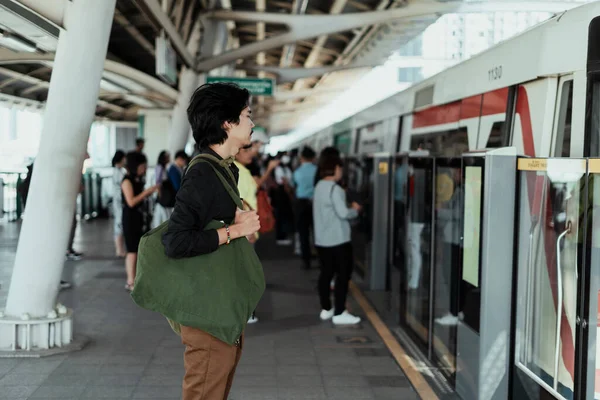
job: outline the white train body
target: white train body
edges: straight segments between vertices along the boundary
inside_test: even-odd
[[[423,148],[438,156],[457,156],[467,150],[471,150],[512,145],[523,155],[539,157],[600,157],[600,77],[600,5],[599,1],[572,9],[445,71],[386,99],[333,126],[288,147],[297,148],[308,145],[319,151],[328,146],[337,145],[348,155],[382,152],[404,152]],[[543,249],[551,246],[540,245],[537,262],[545,265],[537,277],[538,283],[531,289],[538,300],[534,324],[539,331],[534,332],[533,362],[549,375],[553,374],[555,337],[553,329],[557,314],[556,285],[552,283],[555,254]],[[560,384],[567,390],[573,390],[575,333],[576,329],[574,306],[577,289],[576,265],[566,265],[564,269],[575,276],[565,278],[565,282],[576,282],[564,288],[564,321],[561,333],[561,360],[558,376]],[[521,223],[529,225],[530,212],[520,212]],[[543,233],[540,240],[548,243],[556,238]],[[531,199],[538,194],[528,193]]]

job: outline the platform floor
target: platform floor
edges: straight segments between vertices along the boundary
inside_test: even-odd
[[[65,263],[64,279],[73,282],[74,288],[60,292],[59,301],[75,310],[76,334],[87,336],[92,340],[82,351],[39,359],[0,359],[0,399],[180,399],[181,391],[183,346],[162,316],[137,308],[123,287],[125,280],[123,261],[115,258],[109,221],[97,220],[79,224],[75,248],[85,253],[84,260]],[[320,309],[316,291],[318,270],[303,271],[291,248],[276,247],[272,239],[265,237],[256,248],[264,263],[267,290],[257,310],[259,323],[247,327],[244,352],[229,399],[239,400],[302,399],[376,400],[393,399],[411,400],[419,398],[370,323],[365,320],[357,327],[335,328],[331,322],[321,322],[318,317]],[[19,223],[0,222],[0,303],[5,304],[18,239]],[[362,311],[354,299],[349,298],[351,311],[362,316]]]

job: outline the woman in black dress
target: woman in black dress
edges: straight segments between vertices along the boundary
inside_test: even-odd
[[[127,276],[127,281],[125,288],[130,291],[133,289],[136,273],[137,254],[139,242],[146,229],[147,225],[144,200],[158,190],[160,185],[156,185],[144,190],[144,178],[147,166],[147,159],[142,153],[134,152],[130,152],[127,156],[127,174],[124,178],[121,185],[123,204],[122,226],[127,252],[125,265]]]

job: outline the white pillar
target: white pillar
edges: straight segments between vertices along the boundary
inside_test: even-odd
[[[144,152],[148,158],[148,165],[152,167],[156,166],[157,159],[161,151],[170,149],[167,132],[169,132],[171,128],[171,110],[159,109],[143,109],[137,113],[144,116],[144,129],[143,136],[145,140]]]
[[[82,166],[91,125],[95,112],[116,0],[75,0],[68,4],[65,16],[65,30],[60,33],[44,118],[39,152],[35,162],[27,208],[27,215],[22,226],[6,308],[6,317],[21,318],[26,312],[32,318],[44,318],[54,309],[65,258],[67,243],[75,208],[76,197],[80,186]]]
[[[187,68],[183,68],[180,78],[179,87],[179,94],[176,105],[173,109],[171,127],[168,138],[169,143],[168,148],[173,156],[176,151],[184,149],[187,143],[191,128],[188,121],[187,114],[187,110],[191,96],[195,90],[199,85],[199,75],[194,71]]]

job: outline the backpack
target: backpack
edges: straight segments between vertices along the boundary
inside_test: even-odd
[[[257,192],[257,211],[259,218],[261,226],[259,232],[260,234],[264,234],[272,231],[275,227],[275,218],[273,213],[273,209],[270,203],[269,198],[266,191],[262,189]]]
[[[158,197],[158,203],[164,207],[171,208],[175,206],[176,195],[176,191],[170,179],[168,178],[161,183],[161,185]]]

